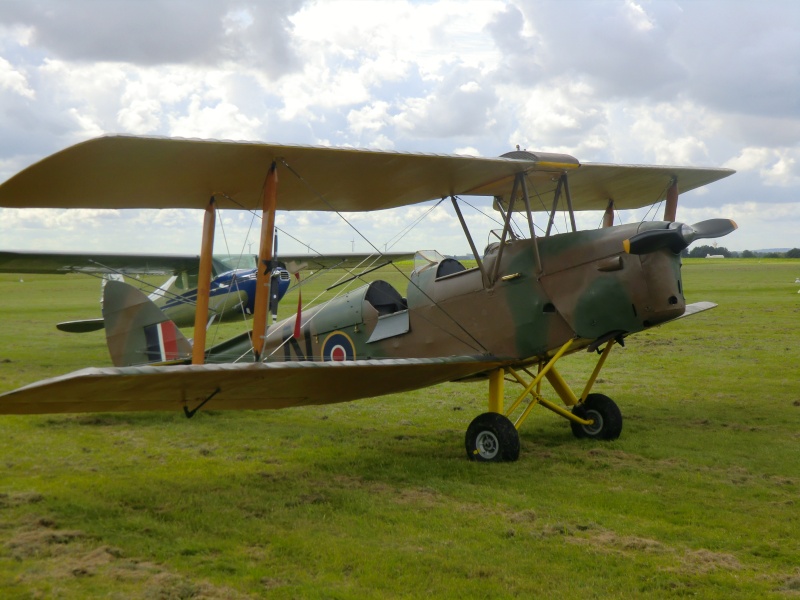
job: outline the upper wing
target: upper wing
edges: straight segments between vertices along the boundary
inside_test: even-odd
[[[414,260],[414,253],[400,252],[376,253],[370,254],[349,253],[337,254],[296,254],[288,255],[280,254],[278,258],[288,265],[292,263],[299,265],[307,265],[303,268],[318,270],[326,268],[354,268],[362,266],[367,267],[373,266],[373,263],[384,263],[388,260],[392,262]]]
[[[0,206],[22,208],[204,208],[212,195],[220,208],[255,209],[262,204],[263,185],[272,161],[279,161],[279,175],[277,208],[281,210],[360,211],[390,208],[466,192],[472,188],[534,166],[532,161],[378,152],[341,148],[290,146],[259,143],[122,136],[107,136],[80,143],[50,156],[20,172],[0,186]]]
[[[272,161],[279,163],[278,210],[365,211],[391,208],[454,195],[509,196],[516,173],[526,172],[530,194],[551,194],[560,173],[569,171],[574,209],[579,210],[604,209],[611,197],[619,208],[632,208],[653,203],[677,174],[682,192],[731,174],[731,170],[601,165],[580,165],[573,157],[520,152],[504,159],[372,151],[343,148],[291,146],[260,143],[125,136],[107,136],[80,143],[50,156],[24,170],[0,185],[0,206],[18,208],[204,208],[213,195],[220,208],[254,209],[261,205],[263,184]]]
[[[455,358],[374,360],[353,362],[312,362],[256,363],[110,368],[91,368],[43,381],[0,395],[0,414],[40,414],[84,412],[171,410],[192,409],[208,398],[212,397],[206,406],[209,410],[230,409],[272,409],[304,405],[332,403],[407,391],[469,376],[501,366],[501,362],[459,357]]]
[[[133,274],[172,274],[182,272],[199,272],[199,255],[124,254],[120,253],[105,254],[93,253],[17,251],[0,251],[0,272],[13,273],[26,273],[59,274],[74,272],[112,274],[110,273]],[[213,269],[215,274],[227,269],[220,262],[214,261]]]
[[[653,204],[664,199],[673,180],[677,180],[680,194],[703,186],[733,174],[734,170],[722,168],[709,168],[645,165],[622,165],[591,163],[582,163],[579,169],[569,172],[568,178],[573,207],[575,211],[605,210],[612,199],[616,209],[633,209]],[[531,198],[531,209],[535,211],[551,211],[553,198],[558,181],[528,176],[528,191]],[[567,210],[565,194],[562,189],[558,210]],[[522,202],[516,202],[515,211],[526,210]],[[506,209],[507,199],[502,204]]]

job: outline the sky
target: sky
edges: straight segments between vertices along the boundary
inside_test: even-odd
[[[800,247],[800,3],[793,0],[606,0],[254,1],[220,0],[4,0],[0,2],[0,181],[50,154],[81,141],[111,133],[356,147],[396,151],[497,156],[516,148],[569,153],[584,162],[710,166],[736,169],[736,175],[681,197],[677,217],[688,224],[713,217],[733,217],[740,229],[718,242],[731,250]],[[199,253],[202,211],[0,210],[0,249]],[[469,248],[451,209],[443,203],[341,217],[328,213],[279,213],[277,221],[282,252],[329,252],[434,249],[450,254],[466,254]],[[259,225],[248,212],[226,211],[219,216],[215,252],[255,252]],[[479,248],[496,224],[490,204],[477,202],[467,217]],[[582,213],[579,224],[597,228],[602,216]],[[645,210],[616,215],[623,222],[645,219]]]

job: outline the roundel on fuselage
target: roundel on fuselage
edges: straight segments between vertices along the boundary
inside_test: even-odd
[[[340,331],[333,331],[324,340],[322,346],[322,361],[333,361],[337,362],[355,360],[356,356],[354,345],[350,337],[346,334]]]

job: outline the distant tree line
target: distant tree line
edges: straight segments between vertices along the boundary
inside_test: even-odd
[[[746,250],[741,252],[731,251],[724,247],[716,247],[708,245],[701,245],[688,249],[684,249],[682,253],[682,257],[697,258],[704,258],[709,255],[714,256],[723,256],[727,258],[791,258],[800,259],[800,248],[793,248],[785,252],[762,252]]]

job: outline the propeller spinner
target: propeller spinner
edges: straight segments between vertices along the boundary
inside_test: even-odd
[[[691,225],[680,223],[671,223],[668,228],[648,230],[635,235],[623,242],[626,253],[639,255],[651,253],[666,248],[677,254],[687,247],[693,242],[699,239],[707,239],[725,236],[738,228],[736,224],[732,219],[710,219]]]

